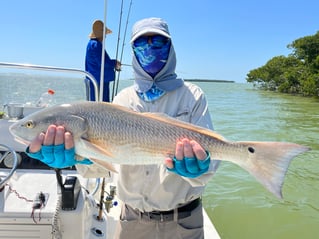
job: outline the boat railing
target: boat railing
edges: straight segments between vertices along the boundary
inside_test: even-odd
[[[16,153],[13,149],[6,145],[0,144],[0,147],[3,147],[7,149],[7,151],[2,155],[0,155],[0,162],[6,158],[7,158],[7,161],[10,157],[10,170],[2,179],[0,176],[0,188],[1,190],[6,183],[11,177],[17,168],[18,166],[18,157]]]
[[[5,115],[4,118],[0,119],[0,135],[3,136],[0,143],[0,168],[13,168],[7,166],[8,159],[14,154],[20,159],[18,165],[19,169],[50,169],[47,165],[43,164],[39,161],[31,158],[26,155],[24,151],[25,146],[16,141],[11,135],[9,131],[9,127],[15,119],[9,118],[11,117]],[[82,76],[73,78],[77,81],[82,80],[85,76],[85,86],[87,86],[87,79],[92,82],[96,95],[98,95],[98,87],[97,82],[93,75],[81,69],[67,68],[40,65],[24,64],[16,63],[0,62],[0,69],[5,69],[5,72],[8,71],[14,70],[14,72],[25,71],[25,70],[33,72],[38,71],[42,72],[46,71],[66,75],[78,75]],[[43,108],[44,107],[37,107],[33,105],[24,104],[23,99],[20,98],[16,101],[23,104],[24,109],[23,116],[27,115]],[[8,88],[8,95],[12,97],[14,103],[17,94],[9,92],[11,91]],[[17,84],[16,87],[21,91],[26,91],[25,88]],[[16,152],[8,154],[10,150],[2,145],[6,145]],[[87,95],[86,96],[88,101],[88,91],[86,91]],[[3,111],[5,110],[5,106],[3,104]],[[29,97],[29,92],[26,96]],[[74,170],[74,167],[69,169]],[[100,98],[96,96],[97,100]],[[7,87],[5,84],[2,86]],[[20,78],[23,80],[25,78]],[[31,89],[30,87],[27,89]]]
[[[25,69],[32,70],[48,71],[55,72],[74,73],[78,73],[84,75],[88,80],[92,82],[94,89],[95,95],[99,96],[98,85],[96,80],[94,76],[90,73],[80,69],[72,68],[57,67],[51,66],[35,65],[31,64],[13,63],[4,62],[0,62],[0,67],[5,68]],[[97,102],[99,98],[100,97],[96,97]],[[88,95],[87,93],[87,97],[88,99]]]

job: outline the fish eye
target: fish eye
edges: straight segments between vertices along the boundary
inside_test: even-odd
[[[248,151],[251,153],[254,153],[255,151],[256,150],[252,147],[248,147]]]
[[[25,124],[25,127],[28,128],[34,128],[35,125],[33,121],[31,119],[29,122],[28,120]]]

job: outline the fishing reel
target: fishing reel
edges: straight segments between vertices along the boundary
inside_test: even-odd
[[[107,196],[104,202],[104,205],[107,212],[109,213],[110,209],[114,206],[117,206],[118,204],[119,203],[115,200],[114,200],[116,193],[116,186],[114,186],[110,185],[110,193],[106,192],[107,194]]]

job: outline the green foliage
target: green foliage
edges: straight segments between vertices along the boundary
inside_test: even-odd
[[[269,60],[264,66],[251,70],[247,75],[246,81],[253,84],[261,89],[293,94],[300,94],[306,96],[319,96],[319,31],[314,36],[307,36],[296,40],[287,46],[294,52],[288,56],[276,56]]]
[[[311,75],[307,78],[302,81],[301,84],[302,90],[303,88],[302,94],[306,96],[319,96],[319,74],[314,74],[312,75]]]

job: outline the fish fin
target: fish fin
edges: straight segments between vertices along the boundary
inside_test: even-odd
[[[113,156],[112,153],[108,151],[104,148],[87,140],[83,139],[78,139],[80,140],[75,140],[75,154],[82,158],[87,158],[93,161],[94,162],[100,162],[98,164],[113,171],[113,168],[110,166],[106,166],[111,164],[110,163],[110,159],[114,157]],[[101,163],[104,162],[106,163]]]
[[[176,119],[172,117],[171,117],[168,115],[164,113],[160,112],[141,112],[140,114],[145,116],[148,117],[155,118],[160,117],[160,118],[164,117],[162,118],[166,118],[171,119],[169,118]]]
[[[119,110],[124,111],[130,114],[133,114],[139,117],[146,117],[159,121],[173,125],[179,127],[184,128],[188,130],[197,132],[219,140],[225,141],[225,138],[219,134],[213,131],[206,128],[202,127],[186,122],[179,120],[164,113],[152,112],[136,112],[126,107],[125,107],[111,103],[103,102],[103,104],[107,104],[112,105],[112,107]]]
[[[240,144],[245,146],[249,152],[248,159],[241,163],[239,165],[247,170],[251,174],[266,188],[272,193],[276,196],[281,199],[282,197],[282,188],[286,172],[287,172],[290,163],[293,158],[300,154],[311,149],[308,147],[292,143],[278,142],[237,142]]]
[[[144,113],[140,113],[141,115],[166,123],[179,127],[184,128],[191,131],[195,131],[202,134],[210,137],[215,139],[225,141],[225,138],[219,134],[207,128],[201,127],[197,125],[192,124],[187,122],[185,122],[169,116],[168,115],[163,113],[146,112]]]
[[[100,154],[105,155],[111,158],[113,157],[112,153],[111,153],[104,148],[87,140],[83,139],[81,139],[81,142],[85,147],[86,148],[90,151],[96,152],[96,153]]]
[[[89,141],[81,138],[75,146],[76,153],[81,156],[85,158],[89,158],[92,161],[100,166],[109,170],[113,172],[117,173],[117,171],[111,163],[105,160],[99,159],[97,158],[99,157],[103,158],[103,159],[108,157],[112,158],[112,154],[104,148],[101,147]],[[94,152],[93,155],[97,156],[95,157],[91,155],[87,154],[87,152]],[[83,149],[82,151],[80,150],[79,152],[79,149]]]
[[[111,171],[115,173],[119,173],[118,172],[113,165],[113,164],[110,163],[105,161],[93,158],[90,158],[91,161],[106,169]]]

